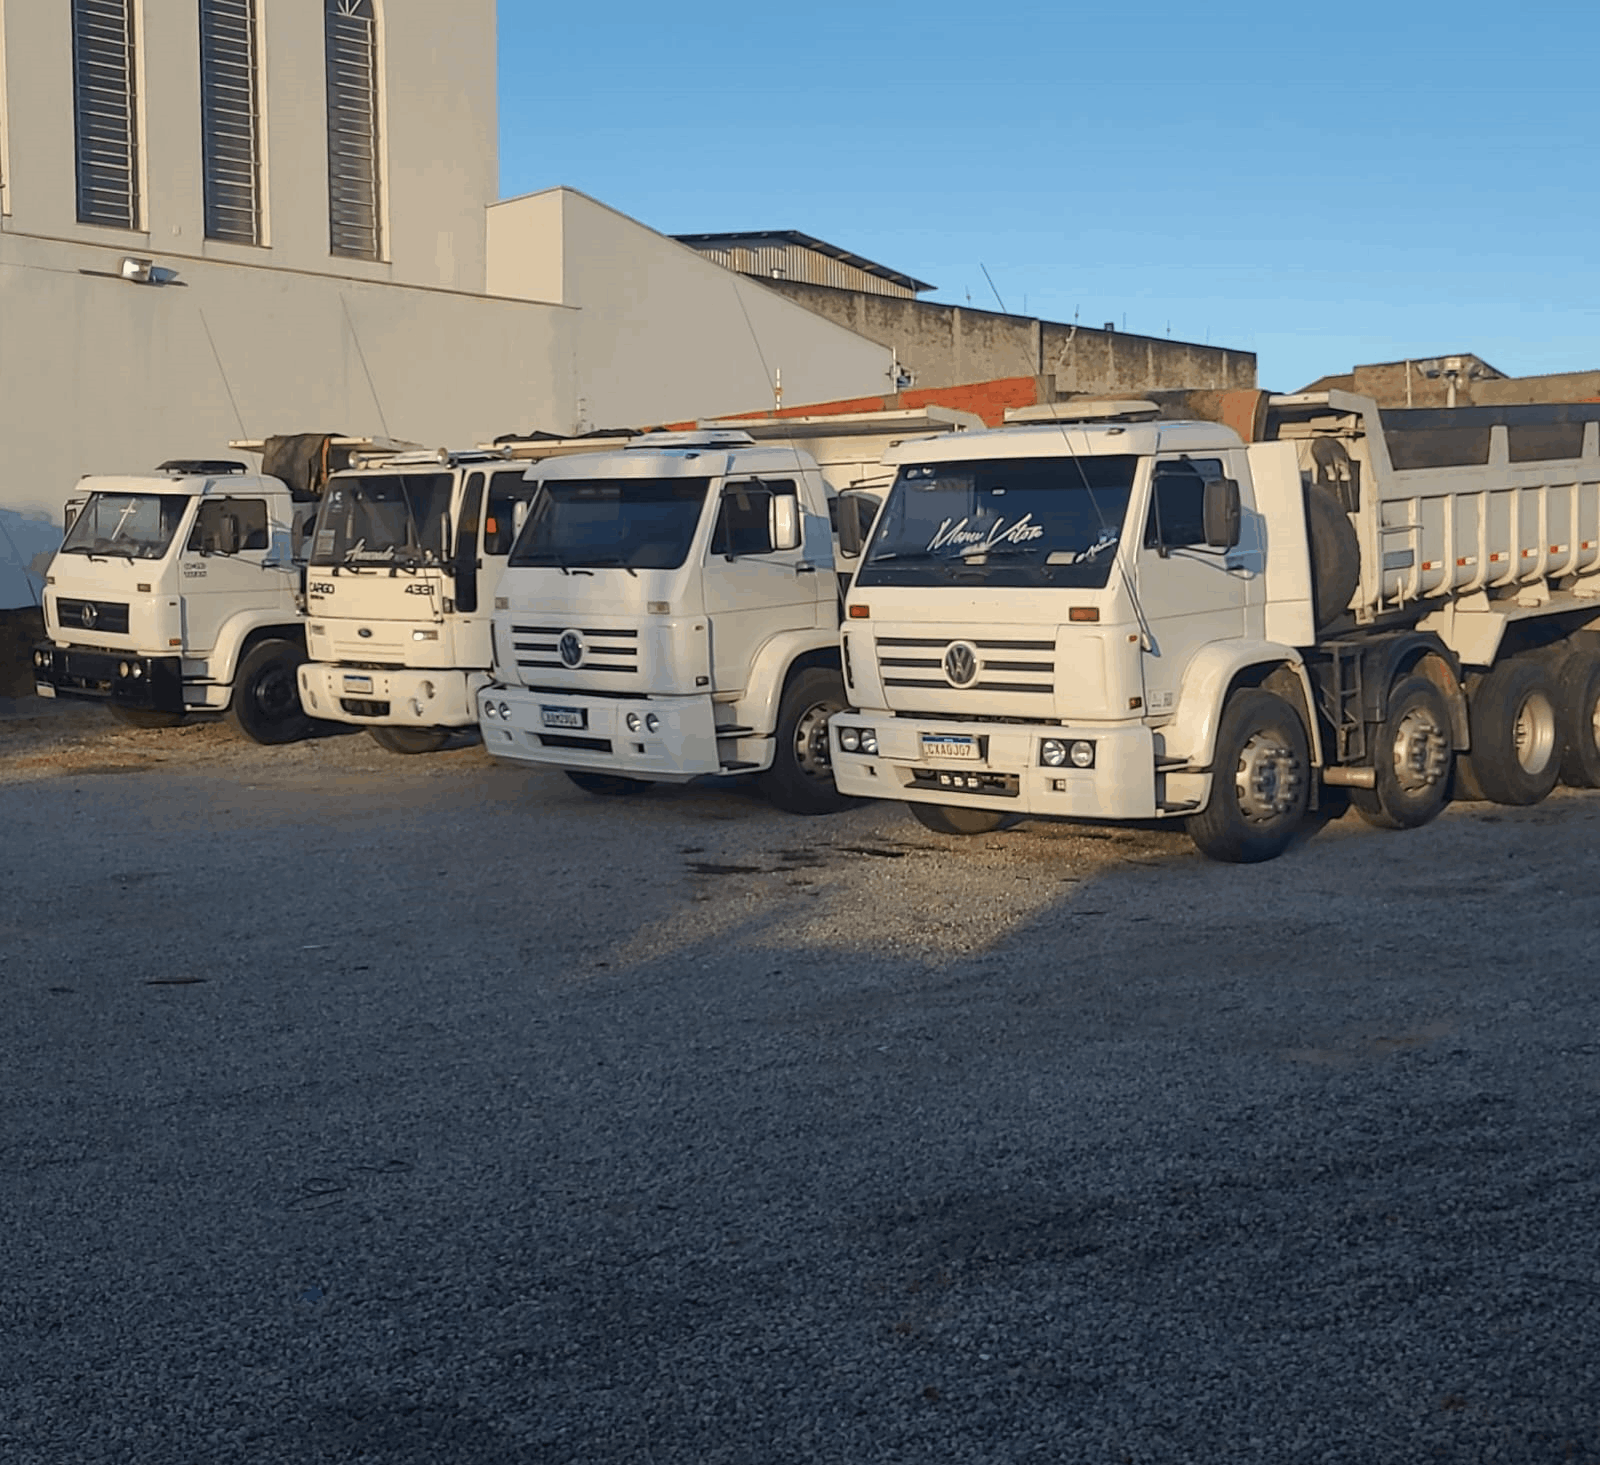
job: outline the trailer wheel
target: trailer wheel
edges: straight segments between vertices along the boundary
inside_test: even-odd
[[[369,726],[366,731],[377,744],[392,753],[405,755],[430,753],[438,750],[444,746],[450,737],[450,730],[445,728],[382,726]]]
[[[1211,796],[1205,808],[1187,820],[1187,830],[1194,843],[1207,857],[1228,863],[1255,863],[1275,858],[1287,848],[1305,816],[1309,802],[1310,760],[1307,736],[1300,719],[1288,702],[1275,694],[1257,690],[1236,692],[1226,705],[1217,734]]]
[[[1469,690],[1470,751],[1458,758],[1459,782],[1466,797],[1481,797],[1500,804],[1527,806],[1537,803],[1550,793],[1559,778],[1562,753],[1557,685],[1548,665],[1542,659],[1514,657],[1493,668]]]
[[[773,764],[758,776],[758,784],[765,797],[777,808],[795,814],[816,815],[840,812],[856,801],[838,791],[832,772],[828,724],[832,715],[848,706],[841,673],[827,667],[808,667],[791,676],[780,701]]]
[[[110,712],[118,720],[131,727],[143,729],[157,729],[174,727],[183,723],[186,715],[182,712],[129,707],[112,702],[107,704]]]
[[[563,770],[571,782],[584,792],[599,796],[613,797],[634,796],[648,793],[656,786],[653,781],[583,770]]]
[[[235,727],[249,739],[263,745],[285,744],[303,739],[310,731],[310,720],[302,709],[297,684],[297,668],[307,660],[301,647],[284,639],[267,639],[251,648],[238,667],[228,714]]]
[[[907,807],[918,822],[931,831],[939,834],[957,836],[970,836],[991,833],[998,829],[1007,816],[996,811],[974,807],[937,805],[920,803],[908,803]]]
[[[1600,788],[1600,653],[1586,650],[1574,650],[1562,665],[1558,681],[1558,714],[1563,731],[1560,775],[1562,783],[1575,788]]]
[[[1360,817],[1375,827],[1390,829],[1417,828],[1437,817],[1449,800],[1452,743],[1451,720],[1443,695],[1427,677],[1416,673],[1397,682],[1389,692],[1385,714],[1375,734],[1373,759],[1376,778],[1374,789],[1350,788],[1350,801]]]

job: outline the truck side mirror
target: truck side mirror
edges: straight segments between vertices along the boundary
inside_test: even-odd
[[[1203,504],[1203,524],[1206,544],[1210,549],[1232,549],[1239,543],[1241,534],[1241,501],[1238,481],[1231,478],[1209,480],[1205,486]]]
[[[772,551],[798,550],[802,541],[798,499],[794,494],[773,493],[769,500],[769,535]]]
[[[871,527],[881,501],[876,495],[847,491],[835,500],[836,527],[840,556],[848,558],[858,558],[864,550]]]

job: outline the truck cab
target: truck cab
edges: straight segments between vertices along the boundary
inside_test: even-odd
[[[401,453],[361,459],[329,481],[312,537],[306,590],[308,662],[299,669],[300,696],[313,716],[365,727],[378,743],[393,752],[419,753],[441,748],[453,731],[477,724],[476,691],[489,681],[491,602],[515,534],[537,487],[525,480],[526,465],[506,446],[461,451]]]
[[[41,695],[99,700],[125,720],[141,726],[173,725],[191,711],[227,712],[256,741],[277,742],[302,735],[306,727],[294,686],[294,665],[303,654],[299,607],[300,569],[293,549],[312,509],[276,477],[248,472],[244,463],[217,460],[173,460],[146,476],[94,475],[79,481],[69,530],[48,571],[44,599],[47,640],[34,650],[36,685]]]
[[[477,696],[485,748],[495,756],[562,768],[578,786],[598,794],[629,794],[706,775],[754,774],[772,802],[795,813],[823,813],[845,807],[831,774],[826,722],[846,704],[838,640],[842,580],[835,521],[886,479],[878,460],[890,442],[938,427],[982,426],[965,414],[889,413],[723,425],[639,436],[620,451],[548,461],[528,471],[539,492],[510,556],[494,609],[494,679]]]

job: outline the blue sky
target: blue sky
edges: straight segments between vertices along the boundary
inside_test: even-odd
[[[667,233],[776,228],[800,229],[939,286],[931,299],[998,309],[985,266],[1007,310],[1257,351],[1261,385],[1285,391],[1357,363],[1472,350],[1509,374],[1600,368],[1595,80],[1600,5],[1391,2],[1284,8],[1224,0],[987,9],[979,5],[734,7],[714,13],[637,3],[556,7],[500,0],[501,194],[508,196],[565,183]]]

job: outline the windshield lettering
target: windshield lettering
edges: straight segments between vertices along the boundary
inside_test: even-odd
[[[966,549],[975,547],[981,552],[1001,543],[1022,543],[1044,537],[1044,527],[1033,522],[1031,511],[1009,527],[1006,520],[1000,518],[986,531],[976,527],[969,528],[969,519],[965,517],[953,525],[949,519],[944,520],[928,545],[930,552],[950,544]]]
[[[317,566],[387,565],[408,568],[443,565],[447,555],[444,537],[455,476],[449,472],[425,471],[334,475],[320,505],[310,562]]]

